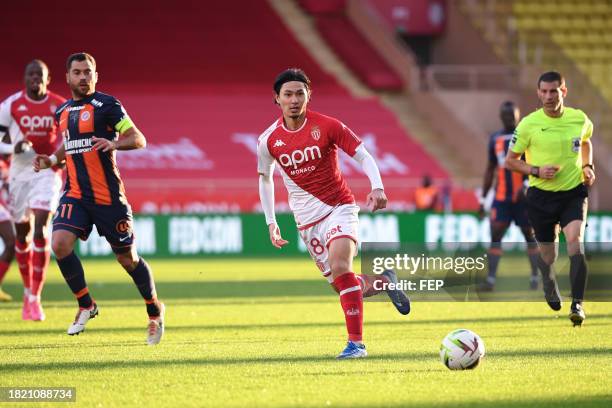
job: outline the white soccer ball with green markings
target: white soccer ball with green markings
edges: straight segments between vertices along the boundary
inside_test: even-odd
[[[443,364],[448,368],[452,370],[461,370],[472,369],[478,366],[485,353],[485,349],[483,341],[478,335],[471,331],[466,329],[460,329],[450,332],[443,340],[440,349],[440,357]]]

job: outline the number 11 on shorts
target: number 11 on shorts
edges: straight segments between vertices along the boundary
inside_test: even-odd
[[[72,212],[73,204],[69,203],[65,204],[67,203],[61,205],[60,213],[60,217],[63,218],[70,219],[72,214]]]

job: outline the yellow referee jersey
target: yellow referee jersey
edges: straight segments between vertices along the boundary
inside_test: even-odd
[[[583,181],[582,168],[581,143],[591,138],[593,130],[593,124],[582,110],[565,107],[561,116],[557,118],[550,117],[544,113],[542,108],[523,118],[516,129],[510,144],[510,148],[514,153],[525,154],[526,162],[533,166],[557,165],[561,168],[551,180],[529,176],[529,185],[547,191],[565,191],[573,189]]]

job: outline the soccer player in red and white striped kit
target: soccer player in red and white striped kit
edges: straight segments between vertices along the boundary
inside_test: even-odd
[[[293,67],[280,73],[274,83],[275,101],[283,113],[258,139],[258,164],[260,200],[266,217],[271,243],[279,249],[288,242],[282,238],[275,218],[273,172],[277,162],[289,195],[289,204],[295,218],[300,235],[320,270],[339,294],[348,333],[347,347],[336,357],[340,359],[367,357],[367,352],[362,340],[363,312],[363,297],[380,292],[374,289],[374,281],[395,282],[397,278],[391,270],[379,276],[357,275],[352,271],[352,261],[357,252],[359,208],[339,169],[337,149],[341,149],[359,163],[370,181],[372,190],[367,197],[367,205],[373,211],[385,208],[387,201],[379,171],[375,161],[355,133],[337,119],[307,109],[311,94],[310,81],[302,70]],[[406,315],[410,309],[409,299],[399,289],[387,292],[399,312]]]
[[[50,258],[49,225],[59,199],[62,182],[60,170],[56,165],[51,172],[37,173],[32,169],[32,161],[36,154],[50,154],[61,144],[62,140],[57,131],[54,116],[57,107],[65,102],[64,98],[48,90],[50,80],[49,69],[42,60],[33,60],[26,65],[24,79],[25,89],[10,96],[0,106],[0,134],[6,143],[0,143],[0,154],[12,154],[9,172],[9,209],[15,225],[15,255],[23,281],[24,291],[22,320],[42,321],[46,318],[41,305],[41,295]],[[0,275],[8,265],[0,261]]]

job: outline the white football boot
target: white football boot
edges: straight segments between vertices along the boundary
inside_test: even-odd
[[[164,324],[165,306],[162,302],[160,305],[160,315],[154,318],[150,318],[148,325],[148,329],[147,342],[148,345],[155,345],[159,343],[164,333],[165,328]]]
[[[98,315],[98,311],[97,304],[94,302],[91,307],[86,309],[80,308],[75,317],[74,322],[70,326],[67,331],[67,335],[77,335],[85,330],[85,325],[89,320],[94,318]]]

